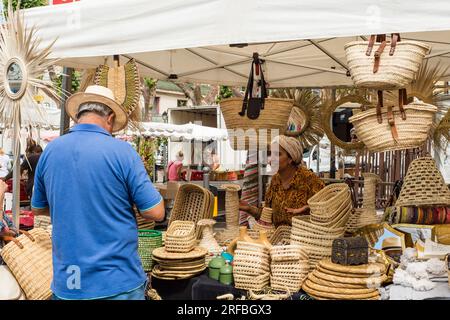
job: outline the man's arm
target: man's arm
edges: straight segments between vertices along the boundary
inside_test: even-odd
[[[161,221],[164,219],[165,215],[165,208],[164,201],[165,200],[161,199],[160,203],[155,206],[152,208],[145,211],[141,212],[140,213],[142,217],[148,220],[157,221]]]
[[[35,216],[39,215],[43,215],[48,216],[50,215],[50,212],[48,207],[44,208],[36,208],[32,207],[32,211]]]

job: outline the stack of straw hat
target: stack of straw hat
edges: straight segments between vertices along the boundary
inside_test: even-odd
[[[329,299],[350,300],[380,300],[378,288],[387,280],[385,265],[378,263],[372,263],[356,266],[345,266],[332,263],[328,258],[320,262],[315,270],[309,274],[303,285],[302,289],[311,296],[316,299],[325,300]]]
[[[356,208],[351,212],[347,226],[346,231],[352,233],[365,226],[372,224],[376,224],[380,222],[380,218],[377,214],[376,209],[376,187],[377,183],[381,181],[378,175],[371,173],[363,173],[364,181],[363,206],[362,208]]]
[[[301,289],[302,285],[308,274],[309,270],[309,266],[307,253],[298,245],[282,245],[278,246],[274,246],[270,249],[271,261],[271,287],[276,290],[285,291],[292,293],[297,292]]]
[[[270,284],[270,261],[269,250],[266,245],[241,241],[237,241],[237,248],[234,253],[233,266],[233,274],[235,287],[239,289],[250,290],[261,290]]]

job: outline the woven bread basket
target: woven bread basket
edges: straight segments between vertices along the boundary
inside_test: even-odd
[[[229,139],[231,147],[235,150],[248,150],[252,147],[266,148],[271,142],[274,137],[285,133],[288,121],[294,101],[287,99],[283,99],[269,98],[265,99],[264,108],[257,119],[252,120],[245,116],[238,115],[242,109],[243,99],[239,98],[231,98],[220,101],[220,107],[227,127],[229,131]],[[259,136],[264,133],[266,137]]]
[[[182,221],[176,220],[171,223],[166,233],[165,240],[165,247],[168,252],[177,252],[181,253],[185,252],[189,252],[193,250],[196,244],[196,232],[195,223],[191,221]]]
[[[333,235],[342,236],[345,232],[345,228],[342,227],[338,228],[333,228],[323,227],[318,225],[311,222],[311,216],[294,216],[292,219],[292,232],[298,231],[302,234],[308,234],[310,233],[326,235]]]
[[[4,246],[1,252],[1,256],[9,268],[24,292],[28,300],[47,300],[51,298],[52,293],[50,287],[53,276],[52,253],[52,243],[50,235],[46,230],[39,228],[35,228],[21,235]]]
[[[350,190],[347,184],[343,183],[335,183],[327,186],[321,190],[312,197],[307,201],[309,206],[311,210],[311,217],[315,215],[318,219],[321,217],[331,219],[336,215],[337,210],[341,207],[343,202],[349,201],[350,197]]]
[[[395,206],[399,207],[414,206],[450,206],[450,190],[446,185],[443,177],[436,165],[436,162],[430,157],[422,157],[416,159],[411,162],[404,180],[400,194],[396,202]]]
[[[283,225],[276,228],[276,229],[270,238],[270,241],[272,245],[286,245],[290,244],[290,239],[291,231],[292,227],[290,226]]]
[[[375,53],[379,48],[381,43],[375,43],[370,56],[366,55],[369,43],[368,41],[355,41],[345,44],[345,52],[352,79],[355,85],[359,87],[378,89],[378,90],[402,88],[410,84],[415,78],[421,64],[425,56],[431,49],[427,44],[416,41],[401,41],[397,42],[394,54],[390,56],[389,51],[390,43],[388,43],[385,50],[381,53],[378,71],[374,74]]]
[[[408,149],[419,147],[424,144],[428,136],[433,123],[434,114],[437,112],[437,107],[432,105],[421,102],[414,102],[403,106],[407,118],[403,120],[399,107],[393,107],[392,110],[396,129],[398,133],[398,138],[396,142],[393,137],[388,119],[388,108],[381,108],[382,123],[378,122],[376,109],[374,108],[356,114],[349,119],[355,128],[358,139],[364,143],[368,150],[372,152],[379,152]]]
[[[288,261],[292,261],[307,260],[308,258],[307,254],[302,248],[300,245],[276,245],[278,246],[273,246],[270,250],[270,254],[272,262]]]
[[[350,215],[353,209],[353,204],[350,199],[347,201],[342,203],[342,206],[334,213],[332,218],[324,218],[323,216],[319,216],[311,215],[311,221],[315,224],[323,227],[332,229],[345,227],[348,221]]]
[[[244,275],[233,272],[234,282],[235,288],[239,289],[260,291],[264,289],[265,287],[269,286],[270,280],[270,275],[268,272],[257,276],[252,276]]]

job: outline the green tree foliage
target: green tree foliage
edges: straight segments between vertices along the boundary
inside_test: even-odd
[[[16,10],[18,2],[20,1],[20,9],[25,9],[42,6],[48,5],[48,0],[11,0],[11,2],[14,10],[15,8]],[[9,3],[9,0],[3,0],[4,9],[5,8],[7,8]]]
[[[221,100],[225,99],[230,98],[233,96],[233,92],[231,88],[228,86],[220,86],[219,93],[216,98],[216,102],[217,104],[220,103]]]
[[[77,92],[80,86],[81,82],[81,73],[78,71],[74,71],[72,74],[72,80],[71,93],[73,93]],[[63,75],[61,74],[55,78],[54,81],[53,81],[56,87],[58,92],[61,92],[62,90],[62,85]]]

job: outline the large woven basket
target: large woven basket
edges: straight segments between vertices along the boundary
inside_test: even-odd
[[[18,238],[4,246],[1,252],[2,257],[23,290],[28,300],[46,300],[50,298],[52,294],[50,287],[53,275],[52,256],[52,244],[50,234],[42,228],[36,228],[29,231],[29,234],[20,235]]]
[[[197,224],[202,219],[210,219],[213,215],[213,207],[214,197],[210,191],[195,184],[183,184],[179,189],[176,195],[174,204],[169,221],[169,226],[174,220],[191,221]],[[197,231],[197,238],[200,238],[201,233],[199,228]]]
[[[450,191],[445,183],[442,175],[438,169],[434,160],[430,157],[422,157],[411,162],[407,174],[404,179],[403,185],[399,196],[395,205],[398,207],[415,206],[450,206]]]
[[[352,116],[349,120],[355,128],[357,137],[366,145],[367,149],[373,152],[378,152],[407,149],[419,147],[424,144],[428,136],[433,123],[433,117],[437,110],[435,106],[421,102],[414,102],[404,106],[406,117],[403,121],[400,110],[397,106],[393,108],[394,121],[399,137],[396,142],[393,137],[388,119],[388,111],[386,107],[381,109],[382,123],[380,124],[377,119],[377,113],[375,108],[364,111]]]
[[[141,259],[142,265],[145,272],[149,272],[152,270],[154,263],[152,256],[153,250],[157,248],[162,247],[162,235],[160,231],[152,230],[138,230],[138,252]]]
[[[369,41],[354,41],[345,45],[345,52],[352,79],[355,85],[359,87],[372,88],[380,90],[402,88],[408,85],[413,81],[426,54],[430,51],[430,47],[422,42],[414,41],[403,41],[397,42],[394,54],[389,56],[389,49],[390,45],[389,42],[380,57],[380,64],[377,73],[373,72],[375,60],[374,56],[381,43],[375,43],[371,53],[368,57],[366,53]]]
[[[220,106],[229,134],[229,139],[231,147],[236,150],[248,150],[254,147],[266,148],[271,142],[274,137],[285,133],[287,128],[288,121],[294,101],[294,100],[270,98],[265,99],[264,108],[257,119],[252,120],[245,116],[240,116],[239,113],[242,109],[243,99],[237,98],[231,98],[221,101]]]

